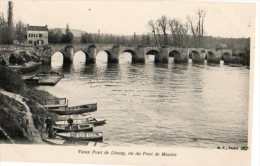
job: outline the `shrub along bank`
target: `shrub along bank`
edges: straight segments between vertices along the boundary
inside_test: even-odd
[[[10,92],[18,94],[28,99],[26,103],[29,107],[32,114],[34,124],[35,128],[41,132],[45,131],[44,130],[46,117],[51,116],[53,120],[57,119],[55,115],[47,112],[39,103],[47,98],[53,98],[53,96],[48,93],[44,91],[37,90],[33,87],[28,87],[21,78],[19,74],[11,70],[7,67],[0,66],[0,89]],[[17,143],[32,143],[32,138],[31,131],[28,130],[28,124],[26,121],[26,109],[17,101],[9,97],[3,95],[0,90],[0,127],[5,130],[8,135]],[[1,142],[1,137],[0,140]]]

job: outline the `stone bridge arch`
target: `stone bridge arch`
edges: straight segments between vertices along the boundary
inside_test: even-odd
[[[120,52],[120,54],[123,53],[127,53],[131,54],[132,60],[133,63],[137,57],[137,52],[136,54],[135,50],[128,48],[126,48],[124,49]]]
[[[208,50],[206,56],[206,58],[204,58],[208,61],[206,62],[209,63],[220,64],[220,59],[221,59],[219,55],[220,54],[216,54],[218,53],[212,50]]]
[[[173,55],[174,59],[174,63],[188,63],[189,59],[189,53],[187,48],[186,48],[170,47],[169,52],[169,57],[172,57]]]
[[[173,57],[180,56],[181,52],[178,50],[173,50],[169,52],[169,57]]]
[[[175,50],[171,50],[169,53],[169,57],[173,57],[174,58],[174,62],[178,63],[179,62],[184,62],[183,59],[182,54],[180,50],[174,49]]]
[[[198,50],[192,50],[190,51],[191,55],[191,58],[193,63],[201,63],[202,59],[201,60],[200,54]]]
[[[88,45],[86,49],[84,51],[86,55],[86,63],[95,63],[96,61],[96,56],[101,52],[103,52],[107,54],[107,60],[108,62],[112,62],[111,58],[112,60],[113,58],[112,59],[112,54],[111,50],[108,49],[94,44],[89,44],[91,45]]]
[[[87,53],[87,49],[77,49],[79,50],[74,50],[75,54],[74,52],[73,60],[74,62],[75,56],[76,55],[79,53],[82,53],[84,55],[85,59],[85,63],[88,63],[90,57],[88,51]]]
[[[192,60],[193,63],[204,63],[205,57],[206,52],[205,49],[199,48],[195,49],[191,49],[190,52],[190,53]]]
[[[50,64],[54,63],[53,62],[53,57],[57,55],[57,54],[61,54],[62,56],[62,62],[63,64],[66,63],[65,57],[64,53],[65,54],[62,50],[53,50],[53,51],[50,56]]]
[[[154,63],[157,58],[158,60],[158,57],[160,54],[158,50],[156,49],[148,49],[150,50],[146,50],[145,54],[148,55],[153,55],[154,57]]]
[[[223,52],[221,55],[221,59],[223,60],[225,64],[229,64],[232,60],[232,54],[229,52]]]

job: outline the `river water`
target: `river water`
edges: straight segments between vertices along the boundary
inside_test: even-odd
[[[245,67],[231,66],[224,65],[222,61],[220,65],[199,65],[193,64],[190,60],[189,64],[175,64],[171,57],[168,64],[154,64],[154,56],[148,55],[145,64],[131,64],[131,55],[127,53],[120,55],[119,64],[107,64],[107,56],[103,51],[98,54],[96,64],[88,65],[84,64],[85,58],[83,53],[79,52],[75,54],[73,65],[62,66],[62,55],[58,53],[54,54],[52,58],[52,70],[63,72],[66,76],[55,87],[45,86],[41,86],[39,89],[45,90],[58,97],[68,97],[70,106],[75,105],[96,102],[98,103],[98,110],[91,114],[95,117],[103,117],[107,119],[107,124],[103,126],[97,127],[94,130],[103,132],[104,138],[104,142],[111,145],[120,146],[146,145],[150,146],[197,147],[216,148],[219,146],[232,146],[238,147],[247,146],[248,122],[249,76],[249,69]]]

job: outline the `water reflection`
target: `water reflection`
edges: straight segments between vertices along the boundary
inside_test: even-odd
[[[114,80],[118,79],[118,78],[120,75],[120,65],[118,64],[113,63],[109,64],[109,62],[106,67],[106,69],[104,73],[104,77],[106,77],[108,79]]]
[[[81,68],[80,72],[81,72],[82,75],[97,75],[97,72],[98,68],[96,64],[95,63],[93,64],[85,64],[85,66]]]
[[[71,73],[76,71],[75,70],[75,69],[73,64],[71,63],[64,63],[60,69],[62,73],[63,72],[65,74]],[[56,69],[59,70],[59,68]]]

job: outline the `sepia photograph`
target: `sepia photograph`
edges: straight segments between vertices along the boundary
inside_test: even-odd
[[[194,1],[154,0],[133,1],[101,0],[52,0],[1,0],[0,5],[0,148],[4,153],[0,155],[0,160],[11,161],[71,162],[86,163],[111,164],[167,165],[176,162],[180,164],[185,154],[215,156],[220,155],[212,161],[224,165],[235,163],[242,165],[249,165],[251,155],[253,78],[255,45],[256,3]],[[35,154],[46,156],[46,161]],[[185,161],[187,166],[193,162]],[[68,154],[59,154],[59,150]],[[193,161],[201,160],[200,156]]]

